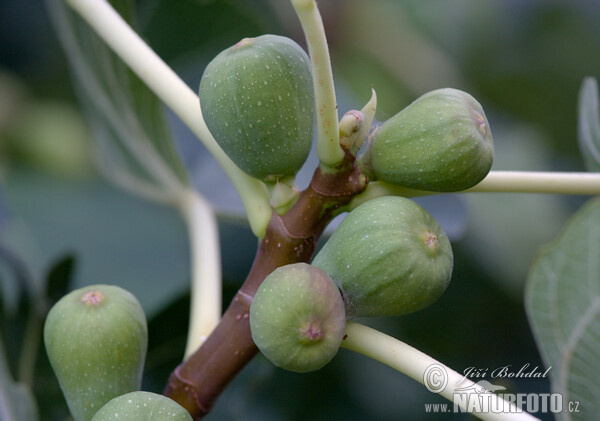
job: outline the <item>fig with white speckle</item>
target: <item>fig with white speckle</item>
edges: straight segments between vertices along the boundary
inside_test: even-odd
[[[375,132],[366,153],[361,159],[364,170],[373,178],[401,186],[423,190],[444,192],[465,190],[480,182],[490,171],[493,160],[493,141],[488,121],[479,102],[468,93],[450,88],[444,88],[426,93],[400,112],[388,120]]]
[[[331,279],[322,271],[305,263],[295,263],[278,268],[265,278],[255,296],[250,309],[250,325],[253,340],[262,353],[275,365],[288,370],[298,372],[307,372],[320,369],[336,355],[344,335],[345,323],[345,313],[343,300],[337,287]]]
[[[72,415],[75,421],[84,421],[91,420],[95,413],[107,402],[113,398],[140,389],[143,368],[147,349],[147,325],[144,313],[137,299],[129,292],[119,287],[110,285],[94,285],[73,291],[61,298],[50,310],[44,325],[44,341],[49,360],[58,380]]]
[[[306,160],[311,147],[315,119],[313,83],[309,58],[301,47],[291,39],[275,35],[264,35],[254,38],[246,38],[217,55],[207,66],[200,82],[199,95],[203,116],[207,126],[220,146],[236,165],[251,176],[272,181],[296,174]]]
[[[91,421],[192,421],[191,415],[179,404],[167,397],[155,393],[143,391],[135,391],[112,399],[101,408],[93,417]]]
[[[438,299],[445,290],[450,281],[453,265],[453,255],[450,243],[446,235],[435,219],[422,207],[410,199],[388,196],[371,200],[360,205],[346,216],[313,260],[311,264],[327,273],[342,291],[348,317],[373,316],[392,316],[410,313],[426,307]]]

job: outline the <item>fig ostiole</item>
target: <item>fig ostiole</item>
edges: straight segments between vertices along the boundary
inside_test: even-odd
[[[75,421],[84,421],[91,420],[95,413],[109,400],[120,395],[140,389],[143,369],[147,348],[147,327],[145,315],[137,299],[129,292],[119,287],[110,285],[93,285],[70,292],[63,297],[51,308],[44,325],[44,341],[48,357]]]
[[[491,168],[493,160],[493,141],[488,121],[479,102],[468,93],[450,88],[446,88],[432,91],[421,96],[404,109],[381,125],[373,135],[366,152],[359,161],[365,170],[371,177],[393,184],[420,190],[446,192],[464,190],[477,184],[487,175]]]
[[[345,313],[343,300],[335,283],[321,270],[304,263],[297,263],[280,267],[267,276],[257,291],[250,309],[250,325],[253,340],[265,357],[278,367],[297,372],[307,372],[320,369],[336,355],[344,335],[345,323]]]
[[[91,421],[160,421],[164,420],[175,421],[192,421],[191,415],[181,405],[169,398],[155,393],[143,391],[134,391],[114,398],[105,404],[93,417]]]
[[[345,302],[348,317],[373,316],[392,316],[410,313],[426,307],[438,299],[445,290],[450,281],[453,265],[453,254],[449,240],[437,222],[424,208],[408,198],[386,196],[371,200],[360,205],[346,216],[310,264],[326,272],[340,289]]]
[[[251,176],[269,181],[296,174],[306,160],[311,147],[315,120],[314,97],[311,68],[308,56],[302,48],[290,38],[274,35],[265,35],[254,38],[246,38],[217,55],[207,66],[200,82],[199,93],[203,116],[210,131],[221,147],[236,165]]]

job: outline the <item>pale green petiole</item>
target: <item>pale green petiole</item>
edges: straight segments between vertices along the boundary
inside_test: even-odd
[[[272,211],[268,201],[267,189],[262,182],[249,176],[236,166],[220,147],[207,128],[203,118],[198,97],[155,53],[105,0],[65,0],[71,7],[78,12],[107,44],[147,85],[192,131],[202,142],[223,168],[235,187],[244,204],[252,230],[259,238],[263,237]]]
[[[516,171],[491,171],[485,179],[475,186],[463,192],[503,192],[526,193],[551,193],[562,194],[595,195],[600,194],[600,173],[574,172],[538,172]]]
[[[469,397],[464,395],[476,394],[471,399],[479,399],[474,382],[431,357],[399,340],[366,326],[353,322],[347,322],[345,338],[342,342],[342,347],[364,355],[385,364],[427,386],[458,406],[465,412],[469,412],[484,420],[505,421],[514,420],[535,420],[538,419],[525,412],[518,410],[512,402],[504,401],[503,408],[510,408],[510,411],[495,413],[491,411],[483,413],[472,412],[465,406],[465,402],[469,402]]]
[[[191,303],[189,328],[185,354],[185,359],[194,352],[210,334],[220,321],[221,315],[221,263],[218,228],[216,217],[210,205],[195,192],[190,190],[183,195],[178,205],[187,223],[189,231],[192,266]]]
[[[572,172],[539,172],[517,171],[491,171],[484,180],[475,186],[457,193],[482,192],[511,193],[535,193],[558,194],[593,195],[600,195],[600,173]],[[414,197],[439,194],[439,192],[417,190],[378,181],[369,182],[367,189],[353,199],[349,206],[350,211],[365,202],[377,197],[390,195],[395,196]]]
[[[345,154],[339,143],[339,132],[337,106],[329,52],[322,20],[318,9],[315,0],[290,0],[298,16],[307,40],[313,75],[317,116],[317,152],[322,168],[334,168],[342,162]]]

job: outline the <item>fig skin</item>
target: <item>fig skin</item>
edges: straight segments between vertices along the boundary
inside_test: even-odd
[[[51,365],[56,375],[72,415],[75,421],[91,420],[95,413],[107,402],[114,397],[140,389],[143,369],[147,348],[147,325],[144,313],[137,299],[129,292],[119,287],[110,285],[92,285],[71,292],[63,297],[50,310],[44,325],[44,342]]]
[[[384,123],[375,133],[363,160],[365,171],[375,178],[389,183],[420,190],[447,192],[464,190],[478,184],[489,172],[493,162],[493,140],[488,121],[479,102],[468,93],[450,88],[446,88],[429,92],[418,98],[414,102]]]
[[[179,404],[167,397],[154,393],[142,391],[134,391],[112,399],[101,408],[93,417],[91,421],[160,421],[164,420],[175,421],[192,421],[191,415]]]
[[[307,372],[320,369],[336,355],[344,335],[345,325],[345,313],[343,300],[336,285],[324,272],[306,263],[295,263],[278,268],[265,278],[255,296],[250,309],[250,325],[253,340],[260,350],[272,363],[281,368],[296,372]]]
[[[449,284],[453,266],[453,255],[450,243],[446,235],[435,219],[424,209],[411,199],[387,196],[374,199],[360,205],[344,218],[333,234],[312,261],[312,265],[321,269],[329,275],[342,291],[348,317],[375,316],[394,316],[410,313],[424,308],[438,299]]]
[[[199,95],[203,116],[209,129],[221,147],[237,166],[253,177],[270,181],[296,174],[305,161],[310,151],[315,123],[314,96],[311,68],[309,58],[303,49],[291,39],[275,35],[265,35],[254,38],[246,38],[217,55],[206,68],[200,82]]]

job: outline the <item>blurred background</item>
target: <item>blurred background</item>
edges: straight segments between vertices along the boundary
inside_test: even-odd
[[[39,328],[45,310],[65,291],[88,284],[113,283],[129,289],[141,300],[149,320],[151,338],[143,389],[161,392],[169,374],[183,356],[188,319],[190,263],[186,228],[176,209],[140,198],[111,184],[97,168],[92,135],[74,89],[68,64],[42,0],[0,1],[0,302],[3,352],[2,389],[16,380],[19,392],[36,401],[40,420],[67,420],[68,412],[44,354]],[[452,0],[331,0],[319,2],[330,47],[340,112],[362,108],[374,88],[378,96],[377,121],[384,122],[423,93],[437,88],[452,87],[470,92],[485,108],[495,142],[494,170],[584,171],[577,145],[577,95],[584,76],[600,76],[600,3],[581,0]],[[419,313],[391,319],[370,319],[363,322],[403,340],[461,372],[470,367],[484,368],[542,366],[523,308],[523,289],[530,264],[540,246],[552,240],[568,217],[587,199],[579,196],[472,193],[463,195],[442,195],[418,200],[438,219],[451,238],[455,253],[454,278],[442,299]],[[223,394],[208,420],[312,420],[469,419],[467,414],[425,414],[424,404],[445,402],[416,382],[376,362],[342,349],[334,361],[320,372],[300,375],[277,369],[259,355]],[[245,37],[271,33],[289,36],[304,46],[303,33],[289,3],[281,0],[139,0],[135,7],[138,29],[150,45],[196,91],[205,65],[219,52]],[[243,217],[243,208],[230,182],[194,136],[166,110],[176,146],[194,185],[218,212],[223,266],[225,307],[244,279],[254,256],[256,242]],[[513,393],[549,392],[549,382],[543,379],[495,380]],[[306,186],[316,164],[314,152],[298,177],[299,186]]]

